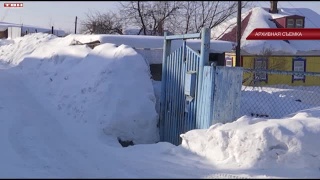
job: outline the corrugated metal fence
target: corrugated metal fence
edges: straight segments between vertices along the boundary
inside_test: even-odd
[[[232,121],[238,115],[240,104],[240,97],[242,77],[242,68],[217,67],[209,65],[210,33],[209,29],[203,29],[201,34],[196,34],[172,36],[165,36],[162,75],[162,85],[160,105],[160,140],[169,142],[178,146],[181,142],[180,134],[184,133],[192,129],[207,128],[215,122],[225,122]],[[171,40],[180,39],[199,38],[202,37],[201,46],[201,50],[200,54],[187,46],[185,41],[182,46],[171,53]]]

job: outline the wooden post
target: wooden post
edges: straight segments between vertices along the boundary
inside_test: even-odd
[[[241,66],[241,53],[240,55],[241,47],[241,7],[242,9],[241,5],[241,1],[238,1],[238,5],[237,22],[237,38],[236,55],[236,66],[239,67]]]
[[[75,18],[75,34],[77,34],[77,15]]]
[[[52,31],[51,29],[53,35],[54,33],[54,27],[52,25]]]
[[[209,59],[210,41],[210,29],[208,28],[203,28],[201,34],[201,44],[200,59],[199,63],[198,78],[198,90],[196,96],[197,99],[199,99],[199,93],[201,92],[202,84],[203,72],[204,66],[209,65]]]

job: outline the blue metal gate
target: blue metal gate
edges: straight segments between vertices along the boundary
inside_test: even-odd
[[[178,35],[170,36],[165,36],[164,42],[163,57],[162,80],[162,85],[160,107],[161,108],[160,115],[160,140],[169,142],[177,145],[181,143],[181,139],[179,135],[193,129],[197,128],[197,124],[196,120],[197,114],[197,109],[200,98],[200,90],[202,85],[203,71],[205,65],[208,65],[209,61],[210,37],[210,29],[204,28],[201,33],[195,34]],[[186,39],[190,39],[201,38],[201,49],[200,54],[186,45]],[[184,41],[181,47],[171,53],[171,40],[183,39]]]

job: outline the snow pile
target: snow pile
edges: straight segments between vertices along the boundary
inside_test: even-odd
[[[23,37],[17,38],[13,40],[1,40],[0,51],[0,62],[5,63],[11,64],[12,65],[16,65],[20,63],[24,58],[24,57],[33,52],[36,48],[40,46],[44,43],[53,38],[54,36],[49,34],[37,33],[38,34],[33,34],[27,35]],[[3,41],[4,44],[2,44]]]
[[[8,45],[14,43],[14,41],[12,40],[4,39],[0,39],[0,46]]]
[[[118,46],[124,44],[137,49],[145,49],[143,48],[152,49],[163,49],[164,37],[162,36],[151,36],[129,35],[93,35],[87,36],[89,35],[72,34],[66,37],[71,38],[78,41],[85,43],[99,40],[102,43],[110,43],[114,44]],[[217,53],[229,52],[233,49],[234,43],[232,42],[217,40],[210,40],[210,52]],[[188,46],[195,50],[200,50],[201,44],[201,39],[188,39],[186,42]],[[171,46],[173,50],[178,48],[182,46],[184,40],[173,40]]]
[[[250,118],[245,116],[232,123],[223,124],[219,123],[212,126],[207,130],[193,130],[181,135],[183,141],[182,146],[194,152],[211,160],[215,165],[223,168],[227,167],[232,168],[245,168],[258,169],[269,168],[267,169],[280,168],[299,169],[306,168],[316,170],[320,169],[320,143],[316,143],[320,134],[320,108],[297,113],[286,119],[260,119]]]
[[[44,106],[50,107],[52,111],[63,119],[73,120],[78,123],[86,124],[90,124],[98,131],[103,129],[105,133],[119,138],[123,140],[132,141],[136,144],[143,143],[152,143],[157,142],[159,138],[157,126],[158,116],[155,107],[156,102],[152,82],[150,78],[149,68],[144,59],[131,48],[124,45],[117,47],[112,44],[103,44],[96,47],[92,50],[84,45],[74,46],[70,46],[72,39],[68,38],[55,38],[50,41],[38,47],[17,66],[18,71],[23,77],[26,85],[38,98]]]

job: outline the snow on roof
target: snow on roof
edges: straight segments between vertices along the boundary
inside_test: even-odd
[[[21,27],[22,32],[24,32],[28,31],[28,33],[32,33],[38,31],[36,32],[51,33],[51,28],[44,28],[35,26],[27,25],[17,24],[4,22],[0,22],[0,31],[4,31],[5,30],[9,28],[7,27]],[[58,36],[64,36],[65,34],[66,33],[62,30],[55,30],[54,28],[54,34]]]
[[[122,43],[123,44],[139,49],[147,48],[152,49],[161,49],[163,48],[164,38],[163,36],[151,36],[129,35],[76,35],[72,34],[72,35],[67,36],[72,39],[77,40],[83,43],[90,42],[98,40],[102,43],[111,43],[115,44],[119,47]],[[211,40],[210,47],[210,52],[215,53],[220,53],[233,51],[232,50],[234,46],[234,43],[232,42],[217,40]],[[189,39],[191,40],[187,40],[187,45],[191,48],[195,50],[200,50],[200,48],[201,40]],[[181,40],[174,40],[172,43],[172,49],[174,49],[178,48],[182,45],[183,41]]]
[[[124,29],[123,32],[124,35],[144,35],[144,31],[143,31],[138,28],[127,28],[129,29]],[[146,34],[148,35],[152,35],[152,30],[146,30]],[[174,35],[173,33],[167,30],[165,30],[163,31],[168,33],[168,35]]]
[[[236,28],[237,18],[234,18],[230,19],[213,28],[211,32],[211,38],[214,39],[220,39],[218,38],[222,37],[222,35],[227,33],[231,31],[235,26]],[[241,18],[243,21],[248,14],[249,16],[250,11],[246,11],[248,12],[242,13]]]
[[[280,8],[278,13],[270,13],[270,14],[272,17],[272,19],[276,19],[290,16],[301,16],[305,17],[304,16],[303,14],[298,14],[299,11],[295,8],[294,11],[287,10],[282,8],[281,10]],[[266,10],[268,10],[268,8],[263,8]]]
[[[275,23],[271,21],[271,19],[289,16],[295,15],[304,16],[305,18],[305,28],[320,28],[320,15],[313,11],[309,9],[305,8],[285,8],[279,9],[279,14],[273,14],[260,7],[257,7],[252,9],[248,12],[242,14],[242,20],[244,15],[245,17],[251,12],[250,18],[243,32],[241,40],[241,47],[243,51],[252,54],[260,54],[264,48],[270,48],[276,54],[299,54],[299,55],[312,53],[316,54],[320,54],[320,40],[289,40],[288,42],[281,40],[246,40],[246,37],[256,28],[276,28]],[[212,29],[212,33],[216,39],[220,39],[224,34],[226,34],[236,27],[236,23],[232,26],[226,32],[221,32],[221,30],[235,22],[236,22],[236,17]]]

